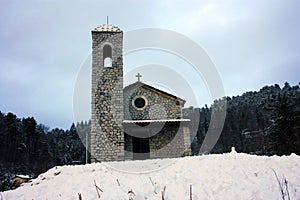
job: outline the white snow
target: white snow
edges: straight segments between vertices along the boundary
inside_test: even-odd
[[[300,199],[300,157],[295,155],[279,157],[275,156],[270,157],[264,156],[257,156],[237,153],[233,150],[231,153],[219,155],[210,155],[172,159],[137,161],[112,162],[84,165],[55,167],[28,183],[15,190],[0,193],[0,199],[7,200],[22,199],[26,200],[30,199],[67,200],[79,200],[78,194],[80,192],[83,200],[95,199],[99,199],[97,192],[101,195],[100,200],[128,200],[132,198],[136,200],[148,199],[161,200],[162,192],[165,187],[165,200],[184,199],[190,199],[190,184],[192,188],[192,199],[282,199],[278,182],[274,173],[274,170],[282,184],[284,176],[286,179],[291,200]],[[96,189],[95,182],[98,187],[100,189]]]
[[[23,179],[28,179],[32,178],[28,175],[24,175],[20,174],[21,175],[17,175],[15,176]]]

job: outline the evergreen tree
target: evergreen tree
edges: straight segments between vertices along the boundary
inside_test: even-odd
[[[273,147],[276,153],[280,155],[287,154],[291,154],[292,152],[300,154],[300,150],[299,141],[299,136],[297,136],[297,121],[296,112],[294,109],[295,105],[287,95],[286,93],[281,94],[283,95],[278,95],[277,100],[272,104],[273,110],[272,118],[271,133],[271,138],[273,142]],[[290,86],[287,86],[286,89]]]

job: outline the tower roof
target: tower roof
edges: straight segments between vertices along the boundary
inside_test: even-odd
[[[105,32],[122,32],[120,31],[122,30],[117,27],[110,24],[104,24],[100,26],[95,28],[94,31]]]

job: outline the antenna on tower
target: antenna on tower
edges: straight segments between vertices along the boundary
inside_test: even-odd
[[[107,25],[109,21],[108,20],[108,15],[107,18]]]

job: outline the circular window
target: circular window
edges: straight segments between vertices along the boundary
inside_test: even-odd
[[[141,110],[145,108],[147,104],[147,100],[143,97],[141,96],[137,96],[139,97],[135,97],[132,102],[132,104],[136,109]]]

